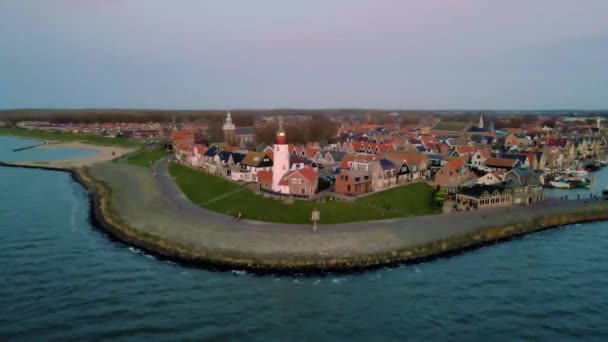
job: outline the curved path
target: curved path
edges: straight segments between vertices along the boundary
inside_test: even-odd
[[[168,173],[168,162],[165,158],[156,165],[153,170],[127,165],[108,163],[100,164],[90,169],[92,175],[108,184],[112,189],[112,208],[119,217],[131,226],[148,233],[202,250],[222,252],[229,255],[292,259],[324,259],[336,257],[355,257],[401,250],[478,231],[483,228],[507,225],[545,216],[566,214],[587,205],[584,201],[549,201],[539,205],[526,207],[485,209],[466,212],[378,221],[328,225],[321,225],[315,233],[309,225],[267,223],[248,221],[234,222],[231,217],[201,208],[190,202],[182,193]],[[605,201],[597,201],[596,205],[606,205]]]
[[[460,220],[464,219],[468,222],[476,218],[486,219],[490,217],[506,219],[514,214],[518,217],[532,216],[540,210],[546,210],[553,207],[573,206],[584,205],[584,201],[569,201],[549,199],[544,202],[524,207],[503,208],[488,208],[455,213],[447,213],[438,215],[416,216],[375,221],[320,225],[319,232],[338,230],[342,232],[364,229],[387,227],[392,227],[402,229],[409,227],[426,227],[430,229],[432,226],[447,227],[457,226]],[[168,158],[164,158],[155,164],[153,168],[162,194],[168,199],[168,204],[189,212],[204,220],[211,220],[222,222],[230,220],[229,216],[208,210],[192,203],[181,191],[170,175],[168,169],[168,164],[172,161]],[[261,222],[257,221],[244,220],[238,223],[240,227],[251,226],[258,228],[300,229],[309,225]],[[447,230],[443,227],[442,231]]]

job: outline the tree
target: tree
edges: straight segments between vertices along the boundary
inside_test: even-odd
[[[556,124],[556,118],[553,118],[545,120],[542,123],[542,125],[550,128],[555,128]]]
[[[519,117],[511,117],[509,121],[509,127],[514,128],[518,128],[522,127],[523,122],[521,118]]]
[[[442,207],[445,202],[447,198],[447,192],[445,191],[446,190],[442,188],[440,189],[435,191],[435,193],[434,200],[437,205],[437,206]]]

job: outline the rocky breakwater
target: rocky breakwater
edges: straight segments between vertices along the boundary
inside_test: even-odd
[[[476,225],[468,234],[457,234],[425,244],[382,252],[351,257],[335,257],[328,253],[322,257],[310,258],[295,257],[275,258],[262,257],[231,252],[225,253],[185,245],[139,230],[123,220],[112,212],[112,189],[105,183],[95,179],[88,173],[86,167],[73,171],[74,178],[88,189],[90,194],[92,219],[97,226],[117,240],[145,251],[156,256],[185,264],[216,270],[244,270],[258,274],[302,274],[349,273],[382,267],[423,262],[433,259],[457,254],[484,246],[515,238],[527,234],[565,225],[608,219],[608,201],[566,201],[553,204],[552,210],[529,210],[523,215],[510,215],[511,219],[501,223],[501,219],[494,217],[485,221],[466,219],[474,215],[483,216],[485,211],[480,210],[458,219],[471,222]],[[511,213],[515,214],[525,209],[513,208]],[[512,216],[516,216],[515,223]]]

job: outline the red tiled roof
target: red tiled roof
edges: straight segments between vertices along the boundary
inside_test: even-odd
[[[389,157],[396,159],[401,159],[405,161],[409,164],[410,163],[414,163],[414,161],[417,165],[421,165],[419,164],[424,161],[428,162],[428,156],[422,154],[406,153],[391,153],[390,152]]]
[[[372,161],[381,159],[378,156],[374,155],[347,155],[342,159],[340,168],[345,170],[350,169],[350,167],[349,162],[358,161]]]
[[[267,171],[263,170],[265,171],[258,171],[257,174],[258,182],[261,183],[272,183],[273,173],[272,171]]]
[[[458,146],[454,149],[458,152],[458,154],[470,155],[474,154],[477,150],[478,149],[474,146]]]
[[[478,151],[483,158],[487,158],[491,157],[491,154],[489,150],[487,149],[479,149]]]
[[[451,169],[456,169],[461,167],[465,165],[466,163],[465,159],[463,158],[455,158],[447,163],[445,166],[446,168]]]

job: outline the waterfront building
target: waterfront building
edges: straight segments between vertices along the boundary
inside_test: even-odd
[[[456,195],[457,202],[475,208],[493,207],[504,206],[508,206],[512,204],[512,190],[502,185],[492,185],[476,184],[472,186],[459,189]]]

